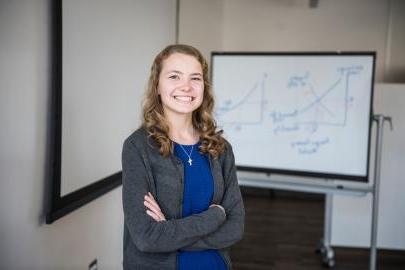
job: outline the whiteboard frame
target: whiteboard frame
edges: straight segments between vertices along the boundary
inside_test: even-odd
[[[219,56],[334,56],[338,57],[343,56],[368,56],[372,57],[372,66],[371,89],[369,118],[368,129],[368,136],[366,169],[366,173],[364,176],[344,174],[329,173],[306,171],[290,169],[279,169],[268,167],[247,166],[243,166],[236,164],[237,170],[251,172],[260,172],[270,174],[276,174],[298,176],[311,177],[327,179],[349,180],[368,183],[369,181],[369,177],[371,142],[371,136],[373,116],[373,108],[374,86],[375,79],[376,51],[330,51],[316,52],[306,51],[298,52],[300,51],[284,52],[258,52],[236,51],[211,51],[211,67],[210,72],[211,84],[213,84],[212,77],[213,79],[214,65],[214,57]],[[215,88],[214,93],[215,95]]]

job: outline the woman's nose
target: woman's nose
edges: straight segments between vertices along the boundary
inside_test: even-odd
[[[190,80],[185,80],[183,83],[182,88],[180,88],[184,91],[190,91],[192,89],[191,82]]]

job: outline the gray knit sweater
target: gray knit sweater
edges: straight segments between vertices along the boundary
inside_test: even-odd
[[[236,169],[232,149],[228,141],[226,151],[217,158],[208,157],[210,164],[214,181],[214,191],[212,203],[222,205],[226,211],[226,216],[219,207],[212,207],[202,213],[182,218],[182,204],[184,175],[182,162],[172,154],[166,158],[159,154],[157,143],[148,136],[144,128],[140,128],[133,133],[124,141],[122,153],[123,198],[124,221],[123,266],[124,270],[148,269],[148,270],[177,269],[177,250],[191,250],[218,249],[228,266],[228,269],[232,269],[228,252],[228,248],[242,238],[244,227],[244,207],[236,175]],[[151,192],[157,201],[167,221],[157,222],[146,214],[146,209],[143,203],[146,192]]]

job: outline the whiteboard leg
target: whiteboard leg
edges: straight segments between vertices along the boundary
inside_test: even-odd
[[[377,264],[377,241],[378,219],[379,193],[380,187],[381,162],[382,152],[383,125],[385,120],[389,121],[392,127],[391,117],[386,117],[383,115],[374,115],[374,121],[376,121],[377,125],[376,148],[375,153],[374,176],[374,188],[372,194],[373,195],[372,202],[372,220],[371,227],[370,260],[370,270],[376,270]]]
[[[377,256],[377,237],[378,209],[378,191],[375,185],[374,187],[372,203],[372,213],[371,234],[370,255],[370,270],[376,270]]]
[[[324,244],[330,246],[331,240],[331,221],[332,201],[332,194],[330,193],[326,193],[325,206],[324,225]]]
[[[377,188],[379,177],[380,169],[379,167],[381,158],[380,153],[382,140],[381,139],[383,115],[373,117],[377,124],[377,128],[376,148],[375,152],[374,173],[374,186],[372,194],[372,203],[371,230],[370,253],[370,259],[369,270],[376,270],[377,253],[376,242],[377,231],[378,213],[378,195]]]
[[[322,240],[320,242],[319,246],[317,250],[321,255],[322,263],[325,266],[329,267],[333,267],[335,264],[334,252],[331,246],[331,227],[332,221],[331,223],[332,205],[332,193],[326,193],[325,209],[324,222],[324,236]]]

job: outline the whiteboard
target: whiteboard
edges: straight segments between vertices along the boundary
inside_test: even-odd
[[[236,163],[239,169],[340,179],[367,181],[368,177],[371,113],[374,74],[375,52],[351,53],[221,53],[213,52],[212,57],[212,83],[216,99],[215,116],[219,127],[223,129],[225,136],[233,145]]]

